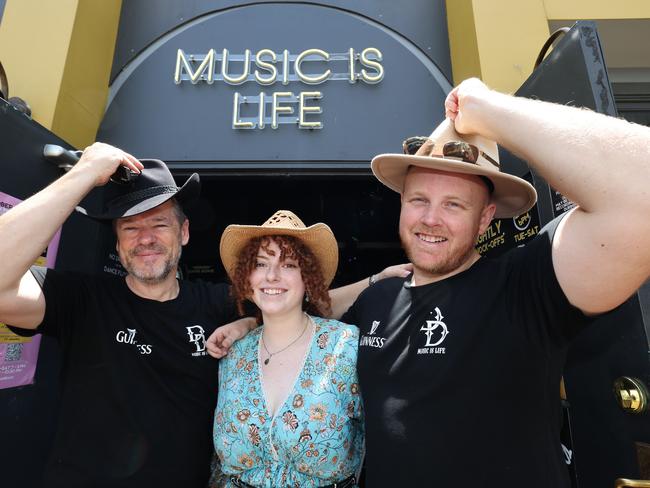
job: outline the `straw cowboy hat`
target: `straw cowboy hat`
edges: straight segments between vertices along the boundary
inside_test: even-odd
[[[174,197],[183,207],[197,199],[200,193],[200,182],[199,175],[195,173],[191,175],[181,187],[177,186],[170,171],[164,162],[156,159],[141,159],[144,168],[139,175],[132,174],[129,178],[119,183],[113,179],[105,188],[108,201],[101,212],[96,213],[79,206],[75,210],[96,220],[105,221],[136,215],[151,209]]]
[[[225,269],[232,280],[239,254],[250,239],[265,236],[282,235],[295,237],[302,241],[318,259],[326,286],[332,282],[338,266],[338,247],[336,239],[329,226],[323,223],[317,223],[308,227],[292,212],[287,210],[279,210],[260,226],[231,224],[225,229],[220,242],[220,256]]]
[[[501,172],[497,146],[495,142],[477,135],[459,135],[455,130],[452,122],[446,118],[434,131],[414,155],[402,154],[382,154],[375,157],[371,163],[372,172],[382,183],[398,193],[402,193],[409,166],[415,166],[448,172],[478,175],[486,178],[494,185],[491,192],[492,202],[496,204],[495,218],[515,217],[526,212],[535,204],[537,197],[534,187],[524,179]]]

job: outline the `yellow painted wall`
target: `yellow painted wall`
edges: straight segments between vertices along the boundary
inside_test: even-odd
[[[480,77],[490,86],[504,92],[514,92],[530,74],[539,50],[549,35],[548,26],[543,0],[447,0],[448,23],[454,83],[457,83],[470,76]]]
[[[77,0],[60,0],[56,2],[44,2],[36,0],[7,0],[0,28],[0,57],[7,75],[10,96],[18,96],[26,100],[31,107],[33,118],[46,127],[51,127],[56,107],[57,94],[63,75],[68,48],[74,23],[74,12]],[[51,28],[57,26],[56,32]]]
[[[608,0],[544,0],[545,9],[549,20],[571,19],[582,20],[617,19],[631,19],[650,18],[650,1],[646,0],[624,0],[620,1]]]
[[[513,92],[527,79],[533,69],[535,60],[542,45],[550,34],[542,0],[474,0],[473,7],[482,70],[481,75],[487,84],[502,91]]]
[[[562,20],[633,19],[650,18],[650,0],[627,0],[616,2],[609,0],[447,0],[448,25],[454,83],[456,84],[470,76],[480,77],[490,86],[503,92],[513,92],[523,83],[533,70],[534,62],[542,46],[550,34],[548,24],[549,20]]]
[[[448,28],[449,32],[450,53],[452,62],[452,66],[453,78],[456,83],[464,79],[481,75],[481,68],[479,56],[478,39],[476,33],[473,9],[473,0],[447,0],[446,4]]]
[[[0,58],[6,70],[10,89],[10,96],[20,96],[31,105],[33,118],[75,146],[82,148],[93,142],[104,111],[122,0],[7,0],[0,28]]]

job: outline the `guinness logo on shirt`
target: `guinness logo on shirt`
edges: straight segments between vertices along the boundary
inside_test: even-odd
[[[376,331],[376,330],[380,324],[380,321],[373,321],[372,324],[371,329],[369,333],[369,335],[374,335]]]
[[[122,330],[118,331],[115,338],[117,343],[127,344],[134,346],[138,350],[140,354],[147,355],[152,354],[152,346],[149,344],[140,344],[136,338],[137,329],[128,329],[127,327],[126,331]]]
[[[374,335],[380,325],[380,321],[373,321],[371,327],[370,331],[368,335],[363,335],[360,337],[359,346],[365,346],[367,347],[382,348],[386,340],[384,337]]]

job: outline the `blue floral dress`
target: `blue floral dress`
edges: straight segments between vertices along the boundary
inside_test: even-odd
[[[221,360],[219,370],[219,392],[214,425],[214,444],[224,474],[240,476],[241,480],[257,487],[319,487],[343,480],[359,471],[363,453],[363,429],[362,406],[357,377],[356,366],[359,331],[356,327],[332,320],[312,317],[315,329],[303,366],[289,394],[274,416],[269,415],[263,394],[258,356],[259,344],[263,326],[258,328],[236,343],[226,358]]]

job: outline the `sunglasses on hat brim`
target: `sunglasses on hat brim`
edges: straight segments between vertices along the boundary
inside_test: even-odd
[[[474,145],[464,141],[449,141],[443,145],[442,154],[438,155],[433,154],[430,156],[459,159],[464,162],[477,165],[478,157],[483,156],[489,162],[498,168],[500,167],[500,164],[486,153]],[[430,139],[428,137],[420,136],[412,136],[402,142],[403,153],[409,155],[415,155],[422,145]],[[494,185],[490,179],[484,176],[478,175],[484,181],[488,188],[490,195],[494,190]]]
[[[498,168],[500,167],[500,164],[486,153],[474,145],[464,141],[449,141],[443,145],[442,154],[436,156],[457,158],[467,163],[476,164],[479,156],[483,156],[486,160]],[[402,146],[404,154],[415,155],[420,148],[428,139],[428,137],[420,136],[412,136],[403,141]]]

